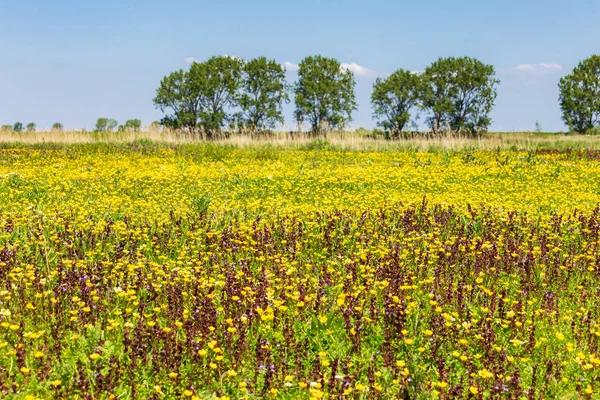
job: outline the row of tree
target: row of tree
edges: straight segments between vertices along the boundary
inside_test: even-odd
[[[98,118],[95,127],[95,131],[100,132],[113,132],[116,127],[118,131],[140,131],[142,123],[140,119],[131,119],[126,121],[124,125],[119,125],[116,120],[108,118]],[[36,124],[32,122],[25,126],[20,122],[18,122],[13,125],[2,125],[0,129],[4,131],[21,132],[25,131],[28,132],[36,132]],[[51,130],[57,132],[63,131],[64,127],[62,123],[57,122],[52,125]],[[156,121],[152,124],[158,124]]]
[[[131,119],[126,121],[124,125],[119,125],[117,120],[114,119],[101,117],[97,119],[95,131],[100,132],[112,132],[116,129],[121,132],[126,131],[132,131],[136,132],[140,130],[142,124],[141,120],[137,119]]]
[[[290,101],[289,92],[293,90],[295,105],[295,118],[301,128],[308,123],[312,132],[317,133],[324,129],[344,128],[352,119],[352,114],[357,108],[354,90],[356,84],[353,73],[334,59],[321,56],[308,56],[298,66],[298,79],[292,86],[285,81],[285,68],[276,62],[262,57],[248,61],[220,55],[206,61],[193,63],[188,71],[179,70],[163,78],[153,103],[166,114],[161,123],[166,127],[204,133],[209,138],[227,125],[259,132],[267,131],[283,121],[282,106]],[[371,97],[373,116],[389,136],[398,136],[409,124],[415,127],[421,112],[425,112],[427,124],[433,132],[445,129],[474,133],[487,130],[492,122],[490,116],[497,94],[498,80],[493,66],[469,57],[437,59],[420,74],[401,69],[384,78],[376,78]],[[579,63],[572,73],[559,80],[560,102],[564,121],[572,131],[587,132],[600,124],[600,56],[593,56]]]
[[[301,127],[308,122],[311,132],[318,133],[324,129],[343,128],[352,118],[352,114],[357,108],[354,91],[355,81],[352,71],[344,68],[337,60],[321,56],[308,56],[299,63],[298,79],[292,87],[286,83],[284,66],[263,57],[247,61],[220,55],[200,63],[193,63],[188,71],[179,70],[163,78],[154,101],[155,105],[168,115],[161,122],[169,128],[201,131],[209,138],[229,124],[259,132],[265,131],[283,122],[282,105],[289,101],[288,90],[293,89],[295,100],[295,118]],[[373,86],[372,103],[375,117],[382,128],[397,137],[407,125],[416,109],[428,112],[427,122],[433,131],[447,128],[475,132],[487,129],[491,122],[489,115],[496,97],[496,86],[499,82],[495,77],[494,67],[468,57],[456,58],[441,58],[432,64],[421,74],[400,69],[386,78],[378,78]]]
[[[36,128],[36,124],[32,122],[25,125],[21,122],[17,122],[12,125],[1,125],[0,130],[6,131],[23,132],[23,131],[30,132],[35,132]]]
[[[227,127],[259,133],[267,131],[284,122],[282,106],[290,101],[290,92],[294,93],[295,109],[294,116],[302,130],[306,124],[315,135],[326,129],[343,129],[352,119],[352,113],[357,109],[354,74],[335,59],[317,55],[304,58],[298,66],[298,79],[292,86],[286,82],[284,66],[262,57],[247,61],[238,58],[225,56],[213,57],[204,62],[194,62],[186,72],[182,69],[163,78],[154,98],[154,105],[166,114],[159,124],[171,129],[183,130],[210,138]],[[487,130],[491,123],[490,113],[497,95],[499,80],[495,78],[495,68],[471,57],[437,59],[421,73],[399,69],[387,77],[376,79],[371,96],[374,117],[388,137],[398,137],[410,124],[415,131],[420,113],[425,111],[427,124],[434,133],[445,129],[474,133]],[[584,133],[600,127],[600,55],[595,55],[580,62],[570,74],[561,78],[559,84],[562,118],[572,131]],[[95,130],[100,132],[141,130],[141,120],[129,119],[122,125],[110,118],[98,118]],[[1,126],[2,130],[35,132],[36,125],[19,123]],[[62,123],[55,123],[51,130],[58,131],[63,129]],[[159,123],[155,122],[151,125],[156,128]]]

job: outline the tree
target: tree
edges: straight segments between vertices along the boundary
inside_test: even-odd
[[[107,118],[98,118],[96,125],[95,130],[99,132],[111,132],[118,126],[118,122],[116,120]]]
[[[108,132],[112,132],[118,125],[118,122],[114,119],[108,119],[107,122],[106,129]]]
[[[427,67],[423,76],[424,82],[424,89],[422,95],[422,101],[424,106],[430,113],[428,120],[432,130],[436,131],[446,124],[454,131],[467,130],[473,133],[479,130],[487,130],[491,122],[489,115],[493,107],[497,94],[496,87],[499,82],[495,77],[495,68],[491,65],[487,65],[475,59],[468,57],[455,58],[451,57],[439,59]]]
[[[236,96],[241,84],[243,61],[237,58],[225,56],[218,56],[201,63],[194,62],[187,72],[181,70],[164,77],[157,91],[154,101],[155,106],[164,112],[170,109],[173,113],[167,116],[160,122],[171,129],[183,129],[193,132],[198,132],[201,128],[210,139],[224,127],[226,122],[232,119],[231,115],[227,113],[228,109],[237,105]]]
[[[535,132],[537,133],[541,133],[542,131],[542,127],[539,121],[536,120],[535,125]]]
[[[55,122],[52,126],[52,131],[61,132],[62,132],[64,128],[62,123],[58,122]]]
[[[129,119],[131,120],[127,120],[124,126],[125,128],[125,130],[131,130],[135,132],[139,131],[141,127],[141,120],[137,119]]]
[[[418,104],[423,88],[423,81],[419,75],[403,69],[399,69],[385,79],[377,78],[373,86],[373,91],[371,97],[374,118],[379,120],[378,125],[393,136],[398,136],[410,120],[410,111]]]
[[[23,124],[20,122],[16,122],[13,126],[12,130],[15,132],[21,132],[23,129]]]
[[[311,131],[315,134],[321,133],[325,123],[331,128],[343,128],[346,123],[352,120],[352,112],[357,109],[354,90],[356,84],[353,73],[347,69],[343,69],[341,65],[337,60],[316,55],[304,58],[299,65],[298,78],[295,87],[295,102],[296,106],[295,117],[300,125],[307,119],[311,126]]]
[[[107,118],[98,118],[96,123],[95,130],[99,132],[103,132],[107,130],[108,120]]]
[[[27,132],[35,132],[36,128],[36,124],[32,122],[27,124],[26,129]]]
[[[562,119],[573,132],[584,133],[592,129],[600,124],[600,55],[593,55],[579,63],[570,74],[561,78],[558,86],[560,92],[559,99],[562,112]]]
[[[260,57],[245,63],[243,70],[242,92],[239,97],[238,102],[242,112],[242,118],[241,122],[248,128],[258,131],[264,131],[274,128],[278,122],[283,124],[284,120],[283,116],[282,107],[284,102],[289,102],[288,90],[288,86],[285,81],[285,69],[274,60],[267,60],[266,57]]]
[[[0,126],[0,131],[5,131],[9,132],[13,130],[13,125],[7,124]]]

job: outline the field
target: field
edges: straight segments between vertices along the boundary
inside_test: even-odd
[[[3,144],[0,148],[0,396],[21,399],[69,398],[328,399],[457,398],[597,398],[600,388],[600,153],[592,150],[564,151],[564,147],[598,148],[593,138],[573,138],[569,145],[541,137],[541,145],[489,144],[440,142],[426,148],[423,144],[333,146],[325,141],[304,141],[294,146],[229,143],[204,144],[160,143],[145,140],[123,143],[51,144]]]

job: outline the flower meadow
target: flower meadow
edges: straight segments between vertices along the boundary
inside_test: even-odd
[[[600,389],[600,208],[600,161],[597,153],[493,151],[363,152],[328,149],[282,149],[265,146],[242,148],[219,145],[162,145],[138,142],[118,145],[2,146],[0,153],[0,397],[22,399],[71,398],[93,399],[138,398],[242,399],[541,398],[597,398]]]

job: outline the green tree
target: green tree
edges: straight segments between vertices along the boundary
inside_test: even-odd
[[[399,69],[385,79],[377,78],[373,86],[373,91],[371,97],[374,118],[379,120],[378,125],[388,132],[388,134],[397,138],[410,120],[410,113],[413,108],[417,106],[423,89],[423,81],[419,75],[403,69]]]
[[[100,117],[102,118],[98,118],[96,123],[95,130],[99,132],[103,132],[107,131],[108,122],[108,118],[106,118]]]
[[[124,126],[126,130],[128,129],[133,131],[136,132],[140,130],[141,128],[141,120],[137,119],[131,119],[126,121],[125,126]]]
[[[198,123],[199,105],[199,95],[195,92],[188,72],[181,69],[166,76],[162,79],[154,100],[155,106],[160,109],[163,113],[170,109],[171,114],[167,115],[161,120],[161,124],[171,129],[179,129],[191,131],[196,130]]]
[[[229,109],[237,105],[236,96],[241,84],[243,61],[239,59],[226,56],[218,56],[201,63],[194,62],[187,72],[181,70],[164,77],[157,91],[154,101],[155,106],[163,112],[169,110],[173,111],[161,121],[167,127],[177,129],[182,128],[197,133],[200,127],[209,139],[211,138],[224,127],[226,122],[233,117],[228,113]]]
[[[265,57],[260,57],[245,63],[243,70],[242,92],[239,97],[238,101],[242,114],[241,121],[246,127],[259,132],[274,128],[276,123],[284,123],[282,108],[284,102],[289,102],[288,89],[285,79],[285,69],[274,60],[269,60]]]
[[[118,124],[117,120],[113,119],[108,119],[107,122],[106,129],[108,132],[112,132],[118,125]]]
[[[58,122],[55,122],[52,126],[52,131],[61,132],[62,132],[64,128],[62,123]]]
[[[299,65],[298,78],[295,87],[295,103],[296,107],[295,114],[296,119],[300,125],[306,121],[311,124],[311,131],[315,134],[321,133],[325,124],[330,128],[342,128],[352,120],[352,112],[357,109],[354,90],[356,84],[353,73],[349,70],[344,70],[337,60],[318,55],[304,58]]]
[[[3,125],[2,125],[0,129],[2,131],[6,131],[8,132],[13,130],[13,125],[7,124]]]
[[[432,130],[437,131],[447,124],[455,131],[466,130],[473,132],[480,130],[487,130],[492,121],[489,115],[493,107],[497,92],[496,87],[500,81],[495,78],[495,68],[491,65],[487,65],[478,60],[468,57],[455,58],[451,57],[439,59],[427,67],[423,75],[424,85],[422,100],[423,105],[430,113],[428,121]]]
[[[23,124],[20,122],[16,122],[13,126],[12,130],[15,132],[22,132],[23,130]]]
[[[32,122],[26,125],[26,131],[29,132],[35,132],[36,130],[36,124]]]
[[[579,63],[570,74],[561,78],[558,86],[560,92],[559,99],[562,112],[562,119],[573,132],[584,133],[592,129],[600,124],[600,55],[593,55]]]

